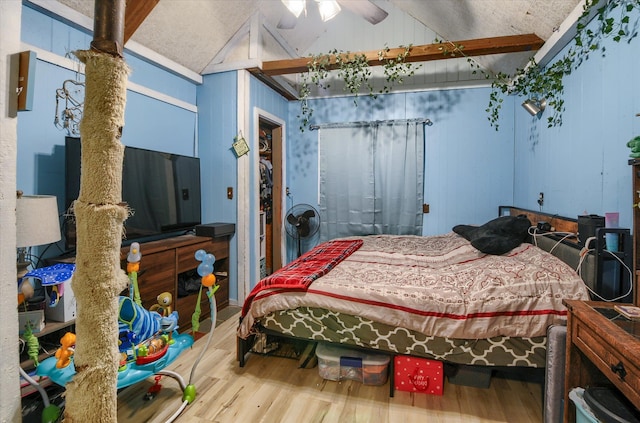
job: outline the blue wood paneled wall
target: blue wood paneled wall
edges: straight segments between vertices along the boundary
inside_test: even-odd
[[[67,133],[53,125],[56,112],[56,90],[60,88],[66,79],[84,81],[84,75],[76,73],[79,68],[68,69],[38,58],[36,63],[34,85],[34,102],[32,111],[19,112],[18,124],[17,173],[17,188],[28,194],[57,195],[60,214],[64,212],[64,140]],[[152,97],[128,90],[122,143],[126,145],[192,156],[197,156],[197,113]],[[89,48],[91,36],[28,7],[23,5],[21,39],[23,43],[62,58],[66,57],[73,59],[72,51]],[[196,84],[134,57],[124,56],[132,71],[129,80],[137,84],[195,107],[196,99]],[[53,249],[49,249],[51,254],[61,253]],[[60,100],[61,111],[65,102]]]
[[[197,88],[198,104],[198,128],[201,163],[203,223],[224,222],[237,223],[237,160],[231,148],[234,138],[237,134],[237,72],[226,72],[203,77],[203,84]],[[237,276],[237,267],[233,265],[237,260],[237,237],[232,237],[230,245],[229,288],[230,301],[236,301],[238,281]],[[235,193],[233,199],[227,199],[227,187],[231,187]]]
[[[634,73],[640,63],[640,41],[635,39],[628,43],[603,42],[607,54],[595,53],[565,80],[565,110],[563,126],[556,128],[546,128],[546,113],[539,119],[530,117],[520,106],[523,98],[507,97],[502,110],[499,132],[489,125],[486,112],[490,88],[474,88],[392,93],[374,100],[362,95],[355,108],[351,97],[312,100],[314,124],[391,119],[430,118],[434,124],[426,128],[425,201],[430,204],[430,213],[424,216],[424,235],[444,233],[457,223],[479,224],[496,216],[498,205],[512,204],[537,210],[538,192],[545,192],[543,211],[570,216],[619,210],[621,226],[630,227],[632,198],[627,141],[640,132],[640,78]],[[203,222],[237,221],[237,202],[226,198],[227,186],[237,191],[237,163],[230,146],[237,131],[237,72],[230,72],[205,76],[200,86],[133,56],[126,56],[132,71],[129,81],[198,107],[195,112],[129,90],[123,144],[196,156],[202,158]],[[62,213],[64,189],[64,132],[54,127],[55,91],[67,79],[83,79],[73,71],[37,60],[33,110],[19,114],[17,184],[26,194],[57,194]],[[286,121],[287,133],[287,185],[292,193],[286,204],[305,203],[318,205],[318,156],[317,131],[299,131],[299,103],[287,101],[255,79],[250,77],[250,117],[255,106]],[[91,35],[23,6],[22,42],[64,57],[74,50],[88,48]],[[238,286],[232,269],[231,300]],[[246,137],[253,144],[256,130],[252,127]],[[252,246],[252,259],[257,260],[256,246]],[[235,239],[232,243],[232,257],[235,253]],[[253,177],[258,168],[251,168]]]
[[[428,235],[449,232],[454,225],[461,223],[480,224],[497,216],[498,205],[511,204],[513,200],[514,144],[512,135],[513,109],[511,99],[507,99],[501,121],[501,129],[498,133],[490,126],[484,113],[490,92],[488,88],[462,89],[389,94],[373,99],[369,97],[360,97],[357,101],[358,106],[354,107],[352,97],[313,100],[309,103],[313,109],[313,124],[398,119],[429,118],[434,124],[425,128],[425,202],[430,204],[430,213],[424,215],[423,234]],[[294,203],[318,204],[318,132],[307,130],[301,133],[297,117],[300,113],[300,104],[294,101],[290,105],[289,143],[287,152],[288,182]]]
[[[632,202],[638,202],[638,197],[633,198],[631,190],[631,170],[628,164],[629,150],[625,144],[632,138],[640,134],[640,117],[635,117],[640,111],[640,79],[637,72],[640,65],[640,41],[637,36],[630,42],[615,42],[605,39],[602,44],[604,51],[594,51],[586,61],[565,79],[563,126],[548,129],[546,119],[550,110],[545,110],[540,119],[531,116],[518,106],[524,99],[515,99],[515,152],[514,203],[522,207],[538,209],[536,201],[540,192],[544,192],[544,212],[574,217],[584,213],[601,214],[616,211],[620,213],[620,226],[630,228],[632,224]],[[631,22],[637,22],[640,16],[637,12],[631,17]]]

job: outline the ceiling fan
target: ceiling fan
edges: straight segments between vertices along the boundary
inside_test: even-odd
[[[322,21],[325,22],[333,18],[340,12],[342,7],[361,16],[374,25],[385,19],[389,15],[386,11],[368,0],[281,0],[288,10],[282,17],[277,26],[280,29],[293,29],[296,24],[297,18],[304,12],[306,16],[307,3],[316,3]]]

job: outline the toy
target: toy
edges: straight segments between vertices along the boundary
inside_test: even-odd
[[[627,143],[627,147],[631,148],[630,158],[640,158],[640,136],[636,136],[629,141]]]
[[[31,325],[29,322],[25,331],[22,335],[22,337],[26,343],[27,347],[27,354],[29,358],[33,360],[34,364],[36,367],[39,365],[39,361],[38,357],[39,353],[40,345],[37,337],[33,335]]]
[[[197,332],[199,328],[199,323],[201,311],[200,306],[202,287],[204,286],[208,288],[207,294],[210,301],[219,287],[218,285],[215,285],[216,279],[214,274],[213,276],[213,266],[215,262],[215,257],[213,254],[207,253],[203,250],[197,250],[195,254],[195,259],[202,262],[198,265],[197,270],[202,282],[199,291],[195,309],[192,315],[192,328],[194,332]]]
[[[140,250],[140,246],[138,242],[133,242],[130,246],[130,250],[127,259],[127,272],[129,276],[130,284],[130,295],[136,303],[136,304],[141,305],[141,301],[137,281],[137,277],[140,266],[141,255]]]
[[[144,397],[145,400],[150,400],[154,398],[158,392],[162,389],[162,384],[161,386],[160,381],[162,376],[159,375],[154,378],[155,382],[153,386],[150,387]]]
[[[69,366],[71,363],[71,359],[74,353],[75,346],[76,340],[76,336],[73,332],[68,332],[64,334],[60,341],[61,345],[57,350],[55,354],[55,358],[57,359],[56,368],[60,369]]]
[[[136,364],[146,364],[157,360],[165,355],[170,344],[168,335],[164,334],[146,340],[137,346],[136,360]]]
[[[163,292],[157,296],[157,304],[155,304],[150,307],[150,311],[155,311],[164,316],[169,316],[172,312],[171,303],[172,305],[172,297],[171,293],[167,292]]]
[[[40,279],[42,286],[46,289],[49,299],[48,307],[55,307],[64,293],[64,283],[71,278],[75,270],[75,264],[59,263],[54,265],[35,269],[30,271],[24,275],[23,279],[31,277],[33,278]],[[22,286],[26,285],[22,282]]]
[[[133,338],[141,342],[153,337],[159,333],[170,333],[177,329],[178,325],[178,314],[175,310],[169,315],[165,317],[158,312],[147,310],[133,301],[128,297],[121,296],[119,299],[119,314],[118,318],[120,326],[120,332],[127,331],[133,332]]]
[[[41,423],[54,423],[59,421],[61,416],[61,409],[58,405],[50,403],[49,397],[44,389],[39,383],[28,375],[25,370],[20,367],[18,369],[21,376],[28,382],[38,390],[41,395],[44,407],[41,418]]]
[[[123,296],[119,297],[119,309],[118,316],[120,331],[118,342],[120,352],[119,369],[116,389],[120,389],[144,380],[156,374],[156,382],[144,398],[151,399],[161,390],[160,378],[163,374],[177,379],[183,390],[183,403],[169,421],[173,421],[187,405],[195,400],[196,390],[191,381],[187,384],[180,375],[166,369],[183,351],[192,347],[194,339],[190,334],[177,332],[178,324],[178,313],[170,308],[172,299],[170,293],[163,293],[158,296],[158,305],[149,311],[133,300],[135,288],[129,297]],[[37,375],[46,376],[59,385],[65,386],[73,377],[76,372],[72,358],[75,335],[68,333],[61,341],[62,345],[54,357],[45,360],[37,367]],[[193,366],[191,372],[191,380],[194,376],[197,365],[206,351],[213,335],[216,319],[216,306],[214,294],[219,287],[213,274],[214,256],[199,249],[195,254],[197,260],[202,262],[198,267],[198,273],[201,277],[202,286],[207,288],[212,323],[207,340]],[[131,247],[127,268],[130,273],[130,279],[134,284],[137,278],[132,274],[138,272],[140,258],[139,247]],[[200,316],[200,303],[198,299],[195,315]],[[58,361],[66,366],[58,366]],[[199,327],[194,325],[194,332]],[[162,310],[162,314],[154,310]]]
[[[22,304],[29,299],[33,298],[35,291],[33,286],[30,281],[21,278],[19,285],[18,302],[18,306]]]

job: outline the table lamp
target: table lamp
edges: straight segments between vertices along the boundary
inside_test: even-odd
[[[28,266],[32,264],[28,248],[30,247],[48,244],[56,242],[61,239],[61,234],[57,204],[57,200],[55,196],[50,196],[38,195],[28,196],[22,195],[22,191],[18,191],[16,205],[16,231],[17,263],[17,273],[18,283],[20,284],[22,277],[26,274]]]

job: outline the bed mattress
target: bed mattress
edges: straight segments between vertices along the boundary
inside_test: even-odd
[[[328,310],[344,315],[360,316],[364,319],[416,333],[448,339],[536,338],[545,336],[548,326],[566,321],[566,309],[563,304],[564,299],[589,299],[588,293],[583,282],[574,270],[554,256],[530,244],[524,243],[506,254],[498,256],[484,254],[475,249],[466,239],[452,232],[447,234],[427,237],[383,235],[363,237],[362,246],[342,260],[329,271],[303,288],[287,289],[282,286],[257,285],[243,309],[243,320],[238,329],[239,337],[245,339],[251,334],[253,323],[274,312],[305,307]]]

